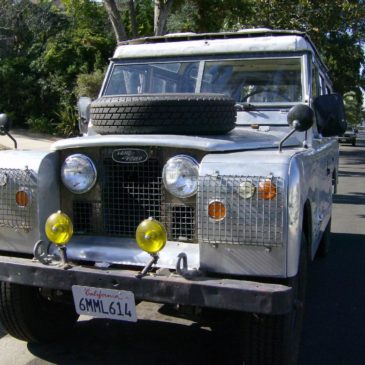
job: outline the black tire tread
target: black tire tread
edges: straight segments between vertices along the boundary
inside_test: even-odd
[[[298,362],[300,335],[302,329],[306,283],[307,279],[307,261],[308,259],[306,237],[302,234],[301,250],[298,276],[284,280],[284,284],[292,287],[295,292],[295,296],[301,303],[289,313],[284,315],[265,315],[245,314],[242,319],[244,338],[244,344],[243,353],[245,365],[294,365]],[[298,316],[295,322],[293,322],[294,315]]]
[[[91,104],[91,119],[96,132],[102,134],[144,134],[148,133],[171,134],[219,134],[226,133],[234,128],[236,113],[234,107],[234,100],[224,95],[216,94],[158,94],[154,95],[134,95],[115,97],[103,97],[96,100]]]
[[[37,343],[47,343],[55,340],[72,329],[77,320],[78,316],[71,305],[52,302],[45,299],[39,293],[38,288],[5,282],[0,282],[0,321],[7,332],[12,336],[20,340]]]

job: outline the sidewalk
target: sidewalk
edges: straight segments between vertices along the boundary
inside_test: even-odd
[[[20,150],[49,150],[52,143],[53,143],[63,138],[39,133],[34,133],[27,130],[18,129],[18,130],[9,131],[18,144],[17,148]],[[0,136],[0,149],[14,149],[14,143],[9,137],[5,135],[6,136]]]

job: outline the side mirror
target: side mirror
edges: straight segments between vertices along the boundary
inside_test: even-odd
[[[7,116],[6,114],[2,113],[0,115],[0,135],[6,135],[8,131],[9,133],[10,127],[10,120]]]
[[[7,115],[3,113],[1,113],[0,116],[0,135],[7,135],[14,143],[14,148],[17,149],[17,142],[14,138],[9,132],[11,126],[11,122]]]
[[[287,117],[288,124],[292,126],[295,130],[295,131],[302,132],[306,131],[310,128],[312,127],[314,119],[314,113],[312,109],[308,106],[304,104],[300,104],[293,106],[289,111]]]
[[[315,112],[319,132],[325,137],[337,136],[341,135],[346,131],[347,125],[346,121],[345,110],[342,97],[338,94],[329,94],[316,97],[313,101],[313,105]]]
[[[287,135],[285,135],[279,143],[279,152],[282,152],[282,147],[284,143],[290,136],[296,132],[304,132],[311,128],[313,124],[314,118],[314,113],[312,109],[308,106],[304,104],[297,104],[290,109],[287,116],[287,121],[289,125],[293,128]],[[306,146],[306,143],[303,144]]]
[[[92,101],[92,99],[88,97],[80,97],[77,103],[77,107],[79,116],[79,120],[78,124],[80,133],[81,134],[83,135],[87,133],[88,128],[88,124],[90,117],[90,105]]]

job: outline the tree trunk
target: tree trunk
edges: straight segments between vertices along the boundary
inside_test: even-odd
[[[172,6],[173,0],[155,0],[154,15],[154,33],[156,36],[165,34],[166,30],[167,17],[168,17],[170,11]]]
[[[129,8],[131,24],[132,33],[134,38],[137,38],[138,34],[138,27],[137,23],[135,7],[134,0],[129,0]]]
[[[117,42],[119,42],[123,41],[127,39],[127,35],[125,29],[125,28],[121,20],[119,11],[116,5],[115,0],[104,0],[104,4],[106,9],[113,28]]]

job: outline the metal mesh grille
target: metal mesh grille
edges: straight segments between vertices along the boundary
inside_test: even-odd
[[[165,210],[166,215],[162,217],[162,221],[167,228],[168,234],[171,240],[178,241],[193,241],[195,237],[195,207],[191,206],[184,205],[170,204],[165,204]]]
[[[0,226],[7,227],[25,229],[31,229],[33,225],[33,216],[32,201],[36,201],[36,180],[35,175],[32,170],[6,169],[0,169]],[[17,205],[15,198],[18,191],[24,191],[27,193],[29,201],[27,206],[23,207]]]
[[[115,234],[129,236],[134,236],[136,228],[141,221],[149,217],[160,220],[161,193],[161,168],[157,159],[150,159],[143,163],[131,164],[122,164],[112,161],[110,150],[105,150],[106,156],[104,154],[103,163],[102,201],[103,203],[104,231],[109,234]]]
[[[247,244],[256,245],[281,246],[283,241],[284,211],[284,183],[282,179],[273,177],[269,180],[276,186],[276,197],[273,199],[263,199],[257,191],[260,182],[268,181],[266,177],[253,177],[249,176],[245,177],[229,176],[207,176],[201,178],[199,186],[198,216],[199,236],[200,241],[212,243]],[[225,218],[219,221],[212,220],[208,214],[208,205],[213,201],[219,201],[225,204],[226,210]],[[250,182],[257,188],[252,198],[244,199],[240,194],[240,190],[245,182]]]
[[[191,242],[196,240],[195,221],[195,203],[191,205],[167,202],[162,180],[162,168],[159,159],[153,157],[142,163],[117,163],[111,158],[113,149],[107,148],[102,150],[101,157],[101,177],[100,185],[101,193],[100,200],[73,200],[73,209],[74,229],[76,234],[97,234],[113,236],[135,237],[136,228],[145,218],[152,217],[158,220],[166,227],[169,240]]]
[[[73,211],[74,231],[80,234],[97,233],[101,232],[101,201],[81,201],[77,200],[73,202]]]

